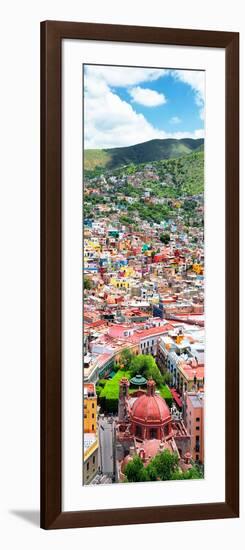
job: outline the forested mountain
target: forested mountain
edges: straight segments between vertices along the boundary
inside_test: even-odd
[[[89,170],[93,170],[97,168],[111,169],[130,164],[138,164],[173,158],[182,157],[195,151],[203,150],[204,142],[203,138],[195,139],[185,138],[187,139],[156,139],[143,143],[127,147],[123,147],[108,149],[87,149],[84,153],[84,165],[85,171]]]

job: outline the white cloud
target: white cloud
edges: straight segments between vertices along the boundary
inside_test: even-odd
[[[142,82],[153,81],[169,73],[169,70],[161,69],[135,68],[121,67],[111,66],[99,66],[87,65],[85,69],[85,74],[87,78],[91,76],[103,81],[110,86],[120,87],[132,86]]]
[[[134,102],[138,103],[145,106],[150,107],[158,106],[163,104],[167,102],[166,101],[165,95],[154,90],[138,86],[128,90]]]
[[[183,70],[175,70],[171,71],[171,75],[177,79],[187,84],[191,87],[195,94],[195,101],[198,107],[200,107],[200,111],[199,114],[202,121],[204,118],[204,113],[205,91],[205,71]]]
[[[151,69],[124,69],[118,71],[119,67],[93,67],[91,66],[86,68],[84,82],[85,87],[84,132],[85,148],[107,148],[127,146],[157,138],[162,139],[170,137],[180,139],[186,137],[194,138],[203,137],[203,130],[197,130],[194,132],[186,132],[168,133],[155,127],[145,118],[143,114],[136,112],[131,104],[126,101],[121,99],[110,86],[129,86],[143,81],[156,79],[162,76],[163,71]]]
[[[181,123],[181,118],[177,116],[174,116],[170,119],[170,123],[173,124],[177,124]]]
[[[125,146],[143,142],[155,138],[163,138],[165,133],[153,127],[145,118],[142,114],[136,113],[130,104],[123,100],[108,88],[102,95],[95,96],[87,89],[85,100],[85,148],[105,148]]]
[[[192,132],[188,132],[182,131],[176,132],[166,135],[166,137],[169,137],[177,139],[181,139],[188,138],[197,139],[204,138],[205,136],[205,134],[204,129],[197,129]]]

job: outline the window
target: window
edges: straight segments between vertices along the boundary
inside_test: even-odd
[[[142,437],[142,430],[140,425],[136,425],[136,437],[139,436],[137,437]]]
[[[155,428],[150,428],[150,439],[156,439],[158,434],[157,433],[157,429]]]
[[[94,424],[92,424],[92,431],[94,431]]]
[[[196,422],[199,422],[200,420],[200,418],[198,417],[196,417]]]
[[[198,434],[196,437],[196,443],[199,443],[200,438]]]
[[[199,459],[199,455],[197,453],[196,455],[196,461],[200,460]]]
[[[93,456],[93,464],[95,464],[95,456]]]
[[[92,413],[92,417],[94,420],[94,413]],[[198,429],[198,428],[197,427],[197,429]]]
[[[196,430],[199,431],[200,429],[200,427],[198,426],[196,426]]]
[[[92,408],[94,408],[94,403],[92,403]]]
[[[86,466],[87,468],[87,472],[89,469],[89,462],[88,461]]]

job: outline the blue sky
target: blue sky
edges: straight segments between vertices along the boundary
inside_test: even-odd
[[[201,71],[178,70],[172,69],[155,69],[86,65],[84,72],[84,128],[85,148],[107,148],[131,145],[157,138],[177,137],[175,138],[190,137],[196,138],[204,137],[204,115],[205,73]]]

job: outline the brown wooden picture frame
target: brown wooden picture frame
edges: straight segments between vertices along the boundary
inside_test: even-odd
[[[239,512],[239,33],[225,32],[156,28],[57,21],[46,21],[41,23],[41,528],[50,529],[111,525],[239,517]],[[62,240],[62,221],[61,204],[62,196],[61,173],[61,130],[62,120],[61,97],[61,44],[63,39],[98,40],[116,42],[172,45],[217,48],[224,48],[226,57],[226,130],[225,134],[226,170],[225,192],[226,196],[226,275],[226,292],[225,305],[226,309],[225,392],[226,415],[225,485],[225,502],[179,505],[71,512],[62,512],[62,458],[61,454],[62,432],[61,420],[62,404],[62,378],[61,374],[62,350],[61,318],[62,314],[62,272],[61,268]]]

